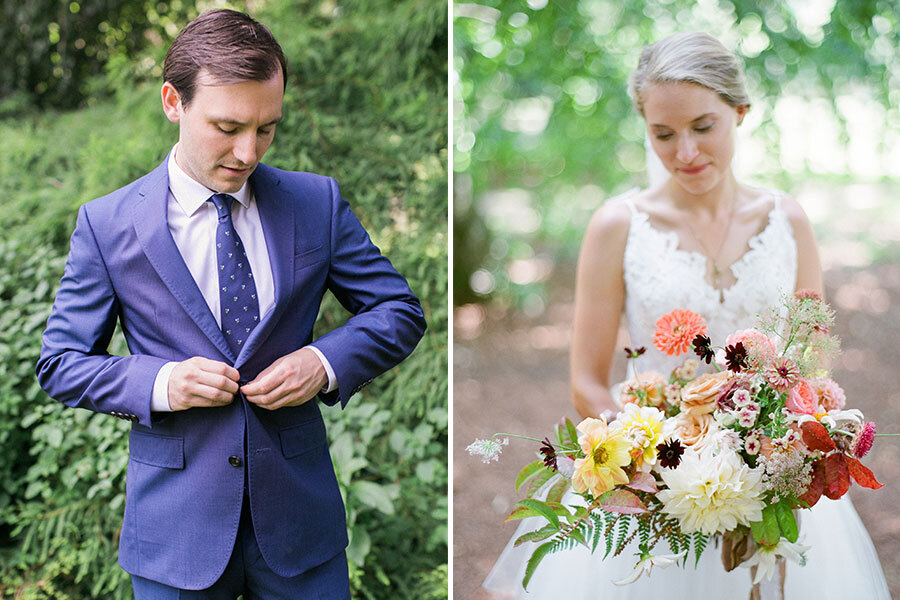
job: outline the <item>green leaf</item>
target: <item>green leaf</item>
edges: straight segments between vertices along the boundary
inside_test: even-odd
[[[519,506],[524,506],[534,511],[545,518],[558,529],[559,527],[559,520],[557,515],[552,508],[546,503],[542,501],[534,499],[523,499],[518,502]]]
[[[523,588],[527,590],[527,586],[531,579],[537,567],[543,559],[551,550],[554,544],[553,542],[547,542],[537,547],[527,563],[525,574],[522,584]]]
[[[547,525],[537,530],[525,533],[515,540],[514,546],[518,546],[524,543],[541,541],[555,534],[558,530],[551,525]]]
[[[546,469],[543,461],[539,460],[524,466],[516,478],[515,487],[517,493],[519,492],[522,485],[539,472]]]
[[[578,434],[575,426],[571,420],[567,418],[565,422],[566,426],[570,439],[571,443],[577,446],[578,444]]]
[[[797,541],[799,534],[798,528],[794,514],[787,500],[783,500],[773,506],[781,534],[786,539],[792,543]]]
[[[349,496],[360,501],[364,504],[380,511],[385,514],[392,515],[395,513],[392,497],[397,495],[392,493],[392,488],[366,480],[351,482]]]
[[[546,499],[549,502],[561,502],[563,496],[570,486],[570,481],[568,478],[560,476],[559,480],[553,484],[547,494]]]
[[[770,505],[764,508],[762,512],[762,520],[750,523],[752,533],[757,543],[764,546],[772,546],[776,544],[780,538],[781,534],[779,525],[774,506]]]
[[[556,475],[556,472],[549,468],[545,467],[540,471],[530,480],[526,496],[533,497],[544,487],[546,483]]]

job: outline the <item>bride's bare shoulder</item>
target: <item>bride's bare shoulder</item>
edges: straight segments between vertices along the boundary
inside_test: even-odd
[[[774,207],[777,201],[779,206],[795,229],[809,226],[809,220],[804,210],[794,197],[787,193],[777,190],[744,186],[742,190],[746,198],[745,206],[751,211],[766,216]]]
[[[636,189],[623,194],[607,199],[593,214],[588,224],[585,237],[585,242],[601,243],[605,245],[621,241],[623,243],[627,236],[630,224],[632,210],[629,206],[640,193]]]

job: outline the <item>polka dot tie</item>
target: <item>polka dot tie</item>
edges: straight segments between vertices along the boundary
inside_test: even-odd
[[[218,223],[216,233],[216,252],[219,281],[221,326],[227,341],[235,356],[239,354],[242,347],[259,321],[259,305],[256,288],[248,259],[243,245],[234,227],[231,215],[231,205],[235,198],[226,194],[215,194],[210,199],[216,208],[218,215]]]

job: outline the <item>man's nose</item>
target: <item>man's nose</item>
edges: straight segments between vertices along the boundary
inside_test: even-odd
[[[251,133],[239,136],[232,151],[236,159],[246,166],[254,165],[257,161],[256,148],[256,141],[255,132],[249,132]]]
[[[685,164],[689,164],[698,156],[699,152],[695,141],[690,134],[679,136],[676,158],[681,162]]]

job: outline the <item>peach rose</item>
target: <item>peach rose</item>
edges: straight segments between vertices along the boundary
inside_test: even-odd
[[[801,380],[789,391],[785,406],[793,412],[807,414],[811,415],[817,412],[819,402],[818,396],[813,388],[804,380]]]
[[[728,371],[704,374],[684,386],[681,391],[681,411],[694,415],[706,414],[714,411],[719,393],[732,377],[732,373]]]
[[[706,442],[719,428],[717,423],[711,414],[702,414],[694,415],[683,412],[673,417],[674,430],[673,435],[674,437],[681,440],[686,446],[691,446],[698,451],[702,450]]]

